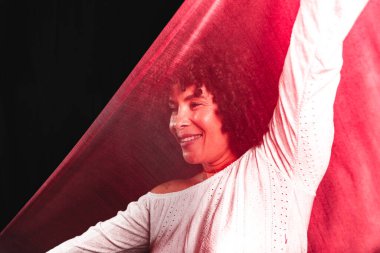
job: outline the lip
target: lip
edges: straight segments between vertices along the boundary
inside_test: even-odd
[[[191,144],[203,137],[203,134],[201,133],[197,134],[186,134],[176,135],[178,143],[182,146],[186,146]]]

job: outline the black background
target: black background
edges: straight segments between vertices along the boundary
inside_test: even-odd
[[[179,0],[163,1],[110,1],[104,0],[74,1],[23,1],[0,1],[0,121],[1,215],[1,231],[38,189],[64,158],[94,120],[181,4]]]

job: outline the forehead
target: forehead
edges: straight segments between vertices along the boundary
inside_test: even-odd
[[[175,102],[183,100],[188,100],[194,98],[212,99],[212,95],[205,87],[205,86],[198,87],[195,85],[190,85],[185,88],[185,90],[182,89],[181,85],[177,84],[172,86],[169,95],[169,101]]]

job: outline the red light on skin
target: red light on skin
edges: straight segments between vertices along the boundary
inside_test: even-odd
[[[220,118],[216,113],[218,106],[213,101],[213,96],[203,85],[200,89],[193,85],[188,87],[183,91],[179,85],[174,85],[169,100],[169,106],[172,111],[169,127],[171,132],[179,143],[182,149],[182,153],[185,161],[191,164],[202,164],[205,172],[216,172],[221,170],[236,159],[229,146],[228,139],[228,134],[222,132],[222,123]]]

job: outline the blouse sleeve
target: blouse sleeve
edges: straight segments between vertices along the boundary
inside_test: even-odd
[[[340,72],[342,65],[342,54],[343,42],[358,16],[366,4],[368,0],[301,0],[300,7],[292,32],[290,44],[285,61],[283,70],[279,83],[279,99],[269,126],[269,131],[264,137],[263,147],[268,158],[285,176],[292,179],[299,186],[314,194],[327,168],[330,157],[334,132],[333,125],[333,105],[338,84],[340,80]]]
[[[48,253],[58,253],[62,252],[69,253],[96,252],[147,252],[149,249],[149,218],[148,203],[146,198],[143,196],[136,202],[131,202],[125,211],[119,211],[116,216],[106,221],[97,223],[95,226],[91,227],[83,234],[67,241],[48,251]]]

